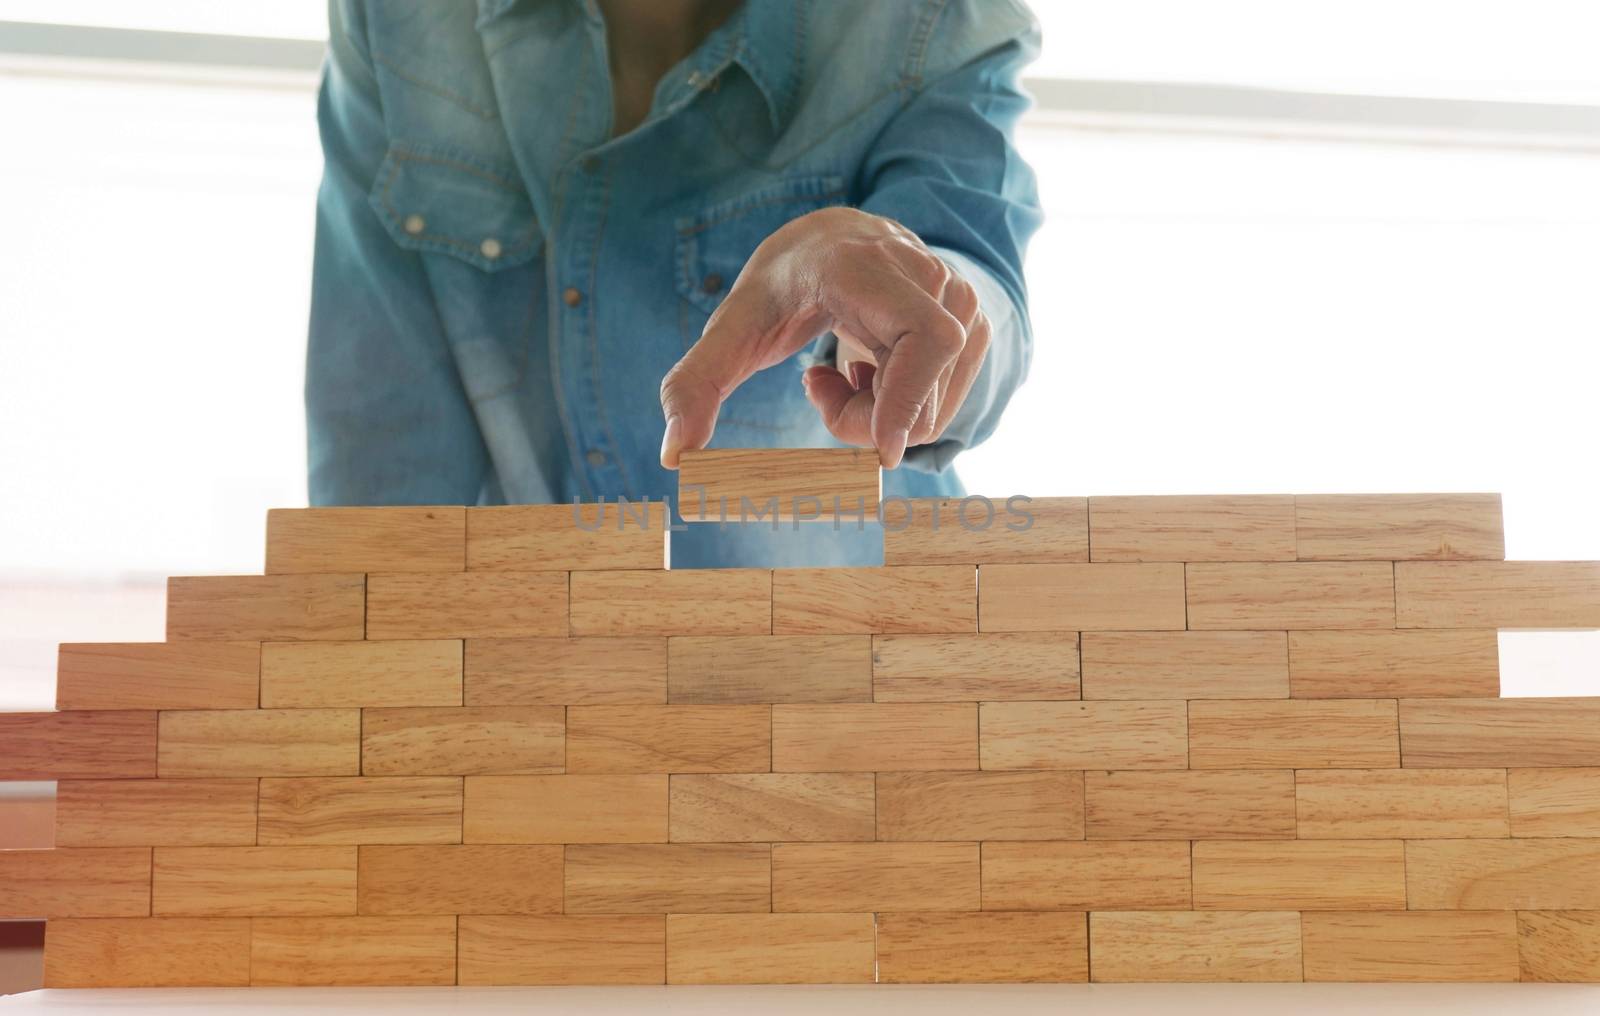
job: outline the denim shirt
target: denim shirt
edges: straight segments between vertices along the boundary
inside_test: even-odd
[[[1024,246],[1041,219],[1032,174],[1013,147],[1014,124],[1027,105],[1018,74],[1037,51],[1038,29],[1027,9],[1010,0],[748,0],[658,83],[647,118],[616,138],[604,23],[593,0],[331,0],[329,56],[318,105],[326,167],[319,195],[306,389],[311,504],[494,504],[673,496],[677,475],[659,465],[661,378],[696,339],[757,245],[785,222],[827,205],[850,204],[908,226],[977,288],[994,332],[985,365],[965,404],[939,442],[910,450],[902,467],[884,476],[884,493],[918,497],[961,493],[951,460],[989,435],[1027,368],[1030,345],[1022,270]],[[744,383],[722,406],[713,447],[836,446],[805,395],[799,377],[807,364],[832,358],[831,337]],[[673,537],[673,564],[872,563],[873,532],[722,533],[701,524]]]

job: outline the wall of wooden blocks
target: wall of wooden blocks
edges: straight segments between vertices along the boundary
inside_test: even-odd
[[[61,646],[57,713],[0,715],[0,779],[60,780],[56,848],[0,852],[0,917],[47,917],[46,977],[51,986],[1041,981],[1600,980],[1600,698],[1499,699],[1496,628],[1600,627],[1600,563],[1504,562],[1497,496],[1035,498],[1026,529],[967,528],[981,504],[900,502],[881,569],[669,571],[661,517],[617,531],[614,507],[588,509],[581,528],[568,507],[305,509],[271,513],[265,576],[172,579],[167,643]]]

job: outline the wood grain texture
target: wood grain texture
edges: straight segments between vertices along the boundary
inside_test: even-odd
[[[1202,563],[1185,565],[1188,627],[1195,629],[1391,629],[1396,626],[1394,567],[1391,563],[1336,562],[1277,562],[1269,563]]]
[[[367,775],[460,775],[562,772],[565,758],[565,710],[558,706],[472,706],[464,707],[364,709],[362,717],[362,772]]]
[[[1460,909],[1509,910],[1600,910],[1600,839],[1589,838],[1408,840],[1404,846],[1409,908],[1416,910]]]
[[[708,704],[721,703],[867,702],[872,700],[872,638],[866,635],[750,636],[688,636],[668,638],[668,702]]]
[[[299,509],[272,509],[267,512],[265,573],[396,572],[460,572],[465,566],[466,509],[459,506],[391,506],[387,507],[323,507]]]
[[[1089,498],[1090,558],[1094,562],[1291,561],[1295,559],[1295,499],[1289,495],[1222,496],[1129,496]]]
[[[1079,698],[1079,668],[1078,635],[1074,632],[1006,632],[934,635],[920,634],[888,634],[872,636],[873,699],[880,702],[957,702],[1009,700],[1062,700]]]
[[[1079,563],[1089,561],[1087,499],[1080,497],[1029,498],[1017,495],[1003,500],[976,496],[961,499],[945,498],[892,499],[883,506],[884,565],[1016,563]]]
[[[1500,837],[1508,836],[1506,772],[1500,769],[1330,769],[1301,771],[1296,774],[1296,800],[1299,839],[1350,839]]]
[[[468,570],[532,571],[584,571],[622,569],[659,569],[667,567],[669,535],[665,503],[657,502],[622,505],[615,503],[585,504],[575,509],[571,504],[470,507],[466,509],[466,566]]]
[[[171,577],[167,584],[166,641],[262,641],[357,640],[365,637],[366,576],[360,574]]]
[[[261,708],[320,708],[378,706],[450,706],[462,703],[462,644],[461,640],[428,640],[278,643],[264,643],[261,652],[260,704]]]
[[[1127,769],[1179,769],[1187,767],[1186,704],[1179,701],[981,703],[979,708],[982,769],[1087,769],[1093,767]]]
[[[151,912],[151,849],[145,848],[61,848],[49,849],[0,849],[0,919],[75,917],[143,917]]]
[[[1306,912],[1301,916],[1306,981],[1409,982],[1502,982],[1519,980],[1519,968],[1516,915],[1508,911],[1395,911],[1358,913]]]
[[[1205,841],[1195,841],[1192,851],[1194,906],[1195,910],[1404,910],[1407,902],[1407,857],[1400,840]]]
[[[1394,699],[1290,700],[1193,701],[1188,708],[1189,765],[1195,769],[1314,768],[1391,768],[1400,765],[1399,730]]]
[[[977,572],[971,565],[885,567],[881,568],[779,568],[773,572],[772,631],[777,634],[884,633],[944,633],[977,631]]]
[[[506,572],[414,573],[380,573],[367,576],[367,637],[375,640],[487,638],[530,636],[552,637],[568,635],[568,578],[566,572]]]
[[[164,915],[239,917],[246,916],[310,916],[355,914],[357,899],[357,848],[353,846],[260,846],[252,847],[157,847],[154,851],[154,873],[150,882],[152,914]]]
[[[835,705],[779,705],[772,707],[773,771],[802,772],[952,769],[974,769],[978,767],[977,705],[970,703],[870,703]]]
[[[785,843],[772,846],[772,884],[771,905],[773,912],[803,912],[814,913],[946,910],[969,911],[980,908],[980,873],[979,846],[975,843],[875,843]]]
[[[1600,766],[1600,697],[1552,697],[1548,698],[1400,700],[1399,713],[1405,767],[1485,767]]]
[[[539,705],[662,704],[667,701],[667,640],[663,637],[626,637],[620,638],[470,639],[466,641],[464,705]]]
[[[1501,559],[1505,556],[1501,495],[1490,493],[1459,494],[1349,494],[1297,496],[1294,501],[1298,557],[1302,560],[1330,560]]]
[[[1514,768],[1507,771],[1511,835],[1519,837],[1600,837],[1600,767],[1574,768]]]
[[[472,843],[602,843],[665,842],[668,838],[668,783],[666,774],[624,775],[568,775],[544,776],[467,776],[465,782],[464,842]]]
[[[1521,980],[1527,982],[1600,982],[1600,913],[1576,911],[1522,911],[1517,914]]]
[[[459,984],[466,985],[643,985],[665,983],[665,916],[464,916],[459,917]]]
[[[672,984],[787,984],[872,983],[875,979],[875,931],[872,913],[816,914],[773,913],[756,915],[676,914],[667,916],[667,983]]]
[[[157,714],[150,711],[75,711],[0,713],[0,780],[40,780],[150,777],[155,775]]]
[[[1289,632],[1289,668],[1290,694],[1297,698],[1349,698],[1498,697],[1499,689],[1498,633],[1493,630],[1394,630]]]
[[[644,705],[638,706],[573,706],[567,710],[567,771],[577,773],[752,772],[771,770],[772,707],[761,705]]]
[[[854,519],[864,514],[869,520],[878,514],[881,489],[881,468],[876,450],[864,448],[721,448],[682,451],[678,472],[678,510],[685,522],[726,522]]]
[[[1295,832],[1295,777],[1290,770],[1190,771],[1097,771],[1085,771],[1085,831],[1088,838],[1111,840],[1234,839],[1294,838]]]
[[[159,723],[158,768],[161,777],[323,776],[357,775],[360,762],[360,711],[354,708],[301,710],[214,710],[162,712]]]
[[[1084,832],[1083,774],[1079,772],[1026,771],[1022,772],[984,771],[976,772],[882,772],[877,774],[877,839],[884,840],[926,841],[1082,839]]]
[[[254,708],[258,703],[260,642],[178,642],[154,643],[60,644],[57,660],[56,707],[61,710],[224,708]]]
[[[1088,699],[1253,699],[1283,698],[1289,696],[1289,679],[1285,632],[1184,631],[1180,632],[1085,632],[1082,639],[1083,698]]]
[[[1088,976],[1088,944],[1086,914],[1065,912],[970,912],[966,913],[887,913],[878,915],[878,964],[880,981],[888,983],[1085,982]]]
[[[461,839],[462,783],[460,777],[335,777],[331,778],[268,778],[260,780],[258,842],[263,845],[459,843]]]
[[[1600,628],[1600,562],[1535,561],[1451,562],[1399,562],[1394,565],[1398,628]]]
[[[144,780],[64,780],[57,783],[55,841],[58,846],[167,846],[250,845],[256,841],[257,780],[253,779],[152,779]]]
[[[752,635],[772,633],[772,571],[763,569],[694,569],[675,571],[578,571],[571,574],[571,632],[580,636]]]
[[[1097,982],[1292,982],[1301,980],[1301,915],[1293,912],[1237,912],[1179,913],[1111,912],[1089,914],[1093,980]]]
[[[51,988],[155,987],[244,987],[249,985],[250,949],[250,922],[243,918],[124,918],[64,919],[47,922],[43,986]]]
[[[874,777],[869,773],[761,773],[753,774],[677,774],[670,777],[670,837],[673,841],[704,842],[798,841],[836,841],[873,840],[875,824]]]
[[[1181,630],[1186,628],[1184,598],[1184,565],[1162,563],[1113,563],[1105,564],[987,564],[980,567],[979,628],[983,631]]]
[[[640,844],[568,845],[565,849],[565,912],[570,913],[744,913],[767,912],[771,909],[773,864],[768,844]]]
[[[1185,841],[1100,841],[1021,842],[989,841],[982,844],[983,910],[1018,910],[1139,910],[1190,909],[1190,844]]]
[[[457,844],[414,846],[362,846],[358,853],[358,913],[375,915],[480,914],[484,915],[559,913],[562,907],[563,881],[563,848],[559,845],[503,845]]]
[[[440,916],[408,917],[353,916],[320,918],[259,918],[251,922],[251,983],[257,986],[338,986],[375,985],[398,986],[450,985],[455,984],[456,918]]]

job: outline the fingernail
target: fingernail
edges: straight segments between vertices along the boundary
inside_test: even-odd
[[[673,469],[677,463],[677,453],[680,441],[681,421],[679,416],[673,415],[667,419],[660,455],[662,465]]]
[[[897,467],[903,457],[909,437],[909,429],[900,429],[892,433],[886,450],[884,466],[891,469]]]

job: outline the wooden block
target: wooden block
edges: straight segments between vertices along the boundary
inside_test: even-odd
[[[884,561],[886,566],[949,564],[1015,563],[1080,563],[1089,561],[1087,499],[1080,497],[1030,498],[1018,495],[1003,500],[976,496],[965,498],[892,498],[883,505]]]
[[[675,571],[580,571],[571,573],[571,634],[585,636],[694,635],[735,635],[772,633],[772,571],[764,569],[696,569]]]
[[[983,910],[1124,910],[1188,909],[1190,905],[1190,843],[1183,841],[1068,841],[1028,843],[989,841],[982,844]]]
[[[558,706],[473,706],[465,707],[363,709],[362,770],[365,775],[466,775],[506,773],[558,773],[563,770],[565,754],[565,710]]]
[[[1409,839],[1469,837],[1503,837],[1508,835],[1506,773],[1500,769],[1328,769],[1297,772],[1295,792],[1299,839]]]
[[[891,634],[873,636],[873,699],[882,702],[935,702],[1079,699],[1078,635],[1074,632],[1007,632],[935,635]]]
[[[167,641],[262,641],[357,640],[365,638],[366,576],[359,574],[170,577],[167,583]]]
[[[1396,626],[1394,568],[1391,563],[1276,562],[1272,563],[1205,563],[1185,565],[1188,627],[1195,629],[1391,629]]]
[[[267,778],[260,781],[258,842],[264,845],[460,843],[462,823],[462,786],[460,777],[335,777],[331,778]]]
[[[1189,765],[1195,769],[1322,768],[1391,768],[1399,765],[1399,737],[1395,703],[1390,699],[1192,701],[1188,710]]]
[[[866,635],[761,636],[679,636],[668,640],[668,700],[677,703],[865,702],[872,700],[872,638]]]
[[[1524,911],[1517,914],[1520,960],[1520,979],[1525,982],[1600,982],[1600,913],[1575,911]]]
[[[355,914],[357,897],[357,847],[351,846],[156,847],[154,853],[151,912],[157,915],[213,916],[309,916]]]
[[[1288,697],[1289,679],[1285,632],[1184,631],[1180,632],[1085,632],[1081,639],[1084,699],[1264,699]]]
[[[1549,839],[1454,839],[1405,841],[1405,867],[1409,907],[1414,910],[1465,909],[1502,910],[1600,910],[1600,838],[1553,838]]]
[[[877,838],[883,840],[933,841],[958,840],[1029,840],[1082,839],[1084,832],[1083,773],[1042,771],[981,771],[977,772],[883,772],[877,774]]]
[[[781,912],[833,913],[837,912],[953,910],[968,911],[980,909],[980,851],[977,843],[875,843],[785,843],[772,846],[772,911]]]
[[[1505,555],[1500,494],[1359,494],[1296,496],[1295,509],[1298,557],[1302,560],[1502,559]]]
[[[463,645],[460,640],[407,640],[336,642],[268,643],[262,647],[260,702],[261,708],[316,708],[376,706],[459,706],[462,702]]]
[[[665,842],[668,838],[668,787],[666,774],[626,775],[470,776],[465,779],[464,841],[470,843],[602,843]]]
[[[1085,776],[1085,830],[1088,838],[1111,840],[1232,839],[1294,838],[1295,832],[1295,776],[1290,770],[1204,771],[1086,771]]]
[[[1553,697],[1549,698],[1400,700],[1399,712],[1405,767],[1489,767],[1600,766],[1600,697]]]
[[[1364,913],[1308,912],[1301,916],[1306,981],[1433,982],[1518,981],[1519,969],[1516,914],[1508,911],[1368,912]]]
[[[466,705],[543,705],[664,704],[667,700],[667,640],[662,637],[619,638],[471,639],[466,641],[464,701]]]
[[[781,984],[870,983],[875,981],[875,921],[871,913],[827,914],[774,913],[757,915],[683,914],[667,915],[667,982],[673,984]]]
[[[0,918],[13,919],[70,917],[141,917],[151,913],[151,850],[147,848],[58,848],[54,849],[0,849]]]
[[[38,780],[151,777],[155,775],[156,747],[156,712],[147,711],[73,711],[53,712],[0,713],[0,780]]]
[[[977,631],[977,570],[967,565],[882,568],[779,568],[773,574],[772,631],[779,634],[886,633],[941,633]]]
[[[258,704],[259,642],[61,644],[59,648],[55,705],[59,710],[225,708],[253,708]]]
[[[1404,910],[1407,898],[1406,852],[1400,840],[1209,841],[1195,841],[1192,849],[1194,910]]]
[[[1086,917],[1083,913],[1023,912],[973,912],[965,913],[899,913],[879,915],[877,932],[879,981],[887,983],[1085,982],[1088,975],[1088,946]]]
[[[160,713],[158,767],[161,777],[199,777],[356,775],[359,771],[360,737],[360,711],[356,709],[319,709],[311,710],[211,710]]]
[[[373,639],[429,639],[564,636],[568,634],[568,578],[566,572],[393,573],[368,575],[367,637]]]
[[[1397,562],[1394,569],[1398,628],[1600,628],[1600,562],[1525,561],[1453,562]]]
[[[1186,628],[1184,600],[1184,566],[1177,564],[1008,564],[986,565],[980,567],[979,628],[983,631],[1179,630]]]
[[[563,848],[559,845],[496,845],[458,844],[439,846],[361,846],[358,861],[358,912],[372,915],[481,914],[523,914],[560,913],[562,906],[563,880]]]
[[[47,923],[43,985],[50,988],[171,987],[244,987],[249,985],[250,922],[243,918],[105,918],[97,919],[53,919]]]
[[[1296,698],[1352,698],[1497,697],[1499,693],[1498,633],[1493,630],[1390,630],[1289,632],[1289,693]]]
[[[959,769],[978,769],[978,738],[977,705],[970,703],[868,703],[836,705],[779,705],[772,707],[773,771],[794,772]]]
[[[779,521],[826,521],[877,517],[881,492],[881,467],[875,449],[856,448],[721,448],[684,451],[679,464],[678,512],[686,522],[747,523]]]
[[[1090,558],[1094,562],[1291,561],[1295,559],[1295,499],[1289,495],[1224,496],[1137,496],[1093,497],[1089,499]]]
[[[771,770],[772,707],[760,705],[642,705],[638,706],[571,706],[567,711],[566,767],[570,773],[754,772]]]
[[[1514,768],[1507,771],[1511,836],[1522,837],[1600,837],[1600,767],[1582,768]]]
[[[667,567],[669,535],[666,506],[663,502],[613,503],[579,505],[563,504],[474,507],[466,508],[466,566],[468,570],[533,571],[584,571],[622,569],[659,569]]]
[[[771,910],[772,867],[771,848],[766,844],[632,844],[572,845],[565,847],[565,909],[567,913],[762,913]]]
[[[1092,981],[1101,982],[1292,982],[1301,980],[1301,915],[1291,912],[1242,912],[1174,913],[1090,913]]]
[[[752,774],[678,774],[670,777],[670,838],[675,841],[732,842],[767,841],[845,841],[873,839],[875,824],[874,778],[871,773],[760,773]]]
[[[1097,702],[1049,702],[983,703],[979,705],[982,765],[984,769],[1086,769],[1090,767],[1128,769],[1179,769],[1187,767],[1186,705],[1183,701]]]
[[[460,916],[458,972],[460,985],[601,985],[662,984],[665,980],[665,918],[661,916]]]
[[[152,779],[144,780],[64,780],[57,783],[55,841],[58,846],[108,847],[119,846],[165,846],[248,845],[256,842],[257,781],[253,779]]]
[[[465,568],[466,509],[459,506],[392,506],[388,507],[328,507],[268,510],[265,573],[398,572],[456,572]]]
[[[251,984],[258,986],[334,986],[351,985],[415,986],[455,984],[456,944],[456,919],[452,916],[394,917],[350,916],[321,918],[262,917],[252,921]]]

